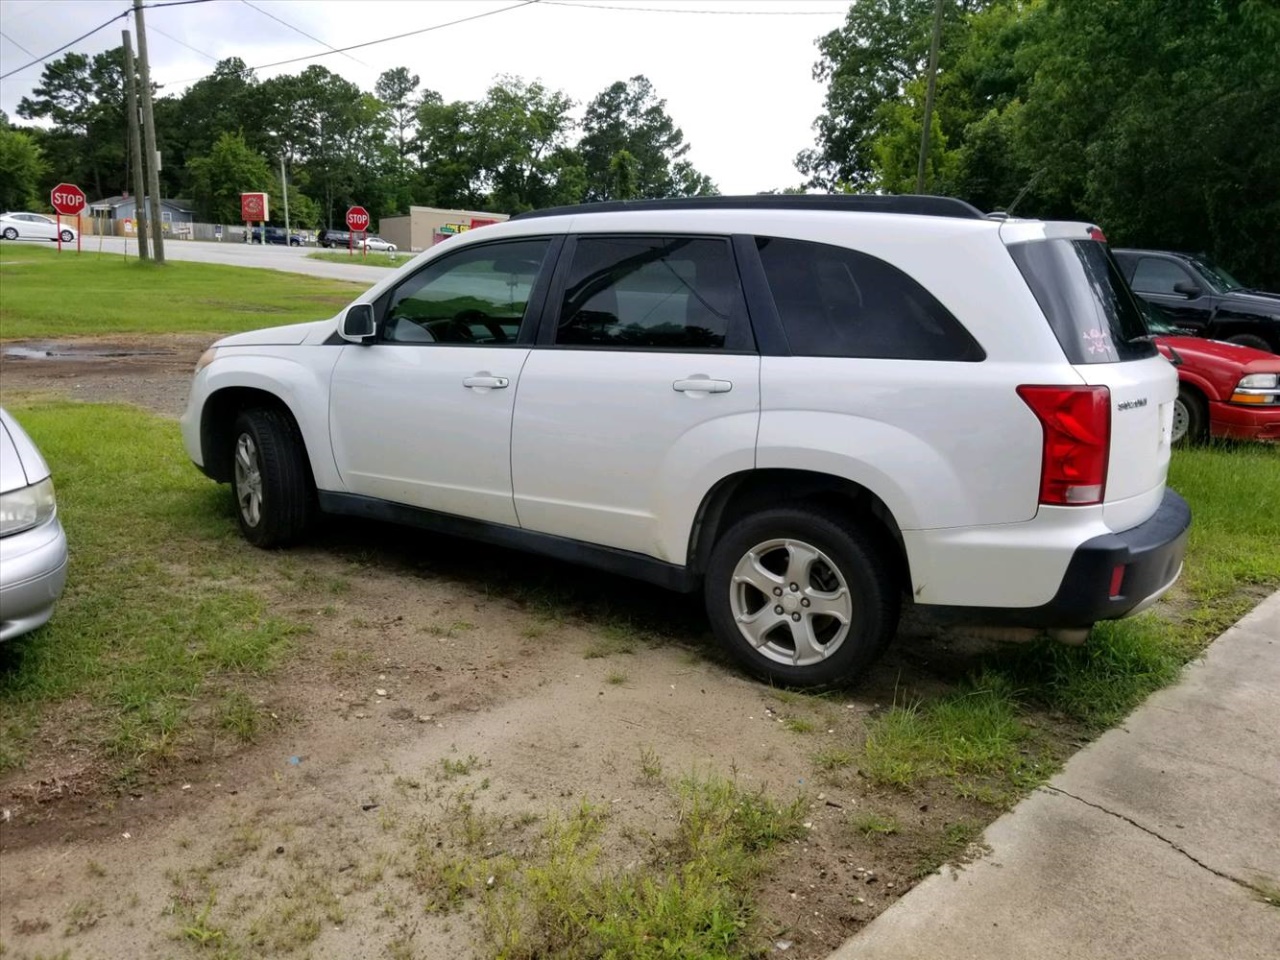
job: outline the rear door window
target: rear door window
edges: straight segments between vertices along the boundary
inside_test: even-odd
[[[626,236],[622,237],[581,236],[576,241],[554,338],[555,345],[583,347],[642,350],[661,349],[695,351],[745,348],[746,322],[745,303],[729,241],[719,238]]]
[[[1156,355],[1157,351],[1150,339],[1142,312],[1115,262],[1103,244],[1093,240],[1052,239],[1009,245],[1008,250],[1044,313],[1068,360],[1074,364],[1108,363],[1140,359]]]
[[[757,237],[756,246],[791,353],[798,356],[953,361],[980,361],[986,356],[979,345],[955,317],[921,285],[895,266],[865,253],[833,245],[790,239]]]

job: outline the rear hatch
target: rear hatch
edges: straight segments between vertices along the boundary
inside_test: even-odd
[[[1174,401],[1177,395],[1177,373],[1159,354],[1149,336],[1142,312],[1098,229],[1085,224],[1038,224],[1035,239],[1012,222],[1002,229],[1002,238],[1053,330],[1066,357],[1085,384],[1108,387],[1110,406],[1110,445],[1103,496],[1103,520],[1113,531],[1125,530],[1155,514],[1163,495],[1169,463]]]

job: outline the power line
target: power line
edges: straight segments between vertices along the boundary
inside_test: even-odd
[[[330,44],[304,31],[292,24],[247,0],[240,0],[244,5],[303,36],[327,48],[332,52],[341,53],[349,59],[366,67],[370,65],[334,47]]]
[[[194,47],[184,41],[173,35],[152,24],[148,24],[148,30],[164,36],[170,40],[215,63],[219,62],[218,58]]]
[[[9,41],[13,45],[30,57],[34,57],[37,56],[2,31],[0,31],[0,36]]]
[[[62,52],[93,35],[118,20],[126,17],[133,11],[130,7],[78,37],[53,51],[0,75],[0,80],[5,79],[31,66],[37,65]],[[145,9],[160,8],[210,2],[210,0],[170,0],[163,2],[144,4]]]
[[[51,52],[0,75],[0,80],[7,78],[28,67],[36,65],[66,50],[70,47],[89,37],[115,22],[126,17],[131,12],[131,8],[116,15],[85,33]],[[192,2],[192,0],[181,0],[181,2]]]
[[[331,52],[341,53],[422,34],[480,19],[531,5],[546,0],[524,0],[522,2],[451,21],[395,35],[335,49]],[[326,56],[330,54],[322,53],[298,57],[256,66],[250,69],[258,70],[271,68]]]
[[[824,16],[843,15],[844,10],[834,9],[827,11],[763,10],[728,10],[644,7],[572,2],[568,0],[541,0],[544,4],[569,8],[609,10],[614,11],[676,14],[734,16]]]

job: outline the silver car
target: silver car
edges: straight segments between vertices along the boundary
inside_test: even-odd
[[[45,460],[24,430],[6,411],[0,408],[0,642],[39,627],[49,620],[66,581],[68,557],[66,537],[57,515],[52,478]]]

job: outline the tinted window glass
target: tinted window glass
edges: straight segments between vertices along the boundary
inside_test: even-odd
[[[1015,244],[1008,248],[1050,324],[1069,361],[1076,364],[1114,362],[1148,357],[1156,354],[1156,346],[1144,338],[1149,335],[1140,308],[1105,246],[1097,241],[1056,239]]]
[[[415,343],[496,344],[515,343],[531,291],[549,247],[549,240],[540,239],[471,247],[432,262],[395,289],[383,322],[383,339],[390,342]]]
[[[1132,288],[1136,291],[1160,294],[1175,295],[1174,284],[1192,280],[1183,269],[1171,261],[1148,257],[1138,260],[1131,282]]]
[[[744,319],[745,308],[732,252],[726,240],[676,237],[580,237],[576,244],[555,339],[556,344],[631,349],[659,348],[696,350],[724,348],[730,329]]]
[[[960,323],[922,286],[893,265],[866,254],[836,246],[788,239],[757,238],[757,247],[791,351],[795,355],[814,356],[965,361],[983,360],[984,352]]]

